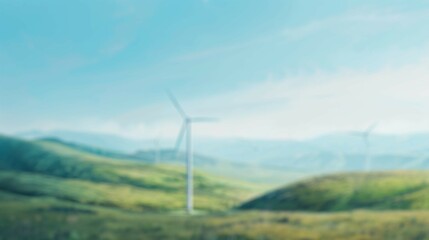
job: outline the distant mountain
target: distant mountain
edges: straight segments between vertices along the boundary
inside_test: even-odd
[[[50,139],[31,141],[25,141],[0,135],[0,192],[33,197],[48,197],[63,201],[98,206],[104,206],[130,210],[153,211],[179,210],[184,207],[185,191],[185,173],[183,168],[171,165],[149,164],[140,162],[127,158],[119,159],[120,155],[106,156],[117,153],[112,152],[92,153],[87,149],[68,145],[56,140]],[[195,194],[196,208],[209,211],[226,209],[237,204],[254,193],[252,186],[236,181],[219,179],[197,171],[195,175]]]
[[[60,145],[80,151],[100,156],[105,157],[122,160],[126,159],[129,160],[133,160],[148,163],[164,163],[177,164],[182,165],[186,163],[186,156],[184,152],[177,152],[172,149],[142,150],[137,151],[133,153],[128,153],[117,151],[96,147],[74,142],[65,141],[58,138],[46,137],[48,138],[40,138],[36,140],[39,142],[45,142]],[[195,164],[197,166],[211,166],[219,164],[221,160],[205,156],[198,154],[194,154]]]
[[[298,141],[299,140],[257,140],[226,138],[215,139],[199,138],[195,143],[196,151],[211,156],[234,161],[252,161],[264,159],[271,159],[288,157],[292,157],[303,153],[307,154],[325,152],[332,152],[335,154],[358,155],[363,153],[365,146],[362,138],[348,133],[327,134],[316,138]],[[74,142],[105,149],[110,149],[118,151],[131,153],[142,149],[147,150],[155,148],[154,139],[130,139],[113,135],[87,132],[63,131],[30,131],[16,134],[17,137],[28,139],[49,138],[49,137],[61,139],[70,142]],[[384,135],[374,134],[370,136],[371,149],[371,153],[375,155],[382,154],[397,154],[401,155],[414,154],[429,153],[429,133],[419,133],[415,134],[393,135]],[[173,148],[173,140],[162,139],[162,143],[161,148]]]
[[[115,151],[128,152],[133,152],[143,148],[147,148],[148,146],[153,147],[153,141],[145,140],[137,140],[120,137],[115,135],[87,132],[82,132],[62,130],[57,130],[53,131],[31,131],[23,132],[15,134],[15,136],[23,139],[32,140],[42,138],[54,138],[63,140],[69,142],[74,142],[86,145],[104,149],[110,149]]]
[[[196,169],[211,173],[217,176],[238,179],[257,184],[261,190],[296,180],[309,175],[308,171],[297,171],[291,172],[283,169],[269,168],[264,168],[258,165],[229,161],[206,156],[196,153],[194,156],[194,165]],[[147,150],[141,150],[131,154],[94,147],[79,143],[69,142],[56,138],[41,138],[36,141],[50,143],[90,154],[109,158],[118,161],[128,160],[151,164],[166,164],[185,167],[186,162],[185,153],[169,149]]]
[[[234,176],[238,174],[236,169],[244,169],[249,172],[255,172],[254,177],[251,181],[279,184],[299,179],[309,175],[333,172],[350,171],[360,171],[366,169],[365,161],[367,157],[363,138],[347,133],[339,133],[322,136],[317,138],[300,141],[288,140],[257,140],[235,139],[208,139],[200,138],[195,141],[196,158],[195,163],[198,168],[222,175]],[[429,169],[429,134],[396,135],[381,135],[373,134],[370,138],[370,147],[369,151],[371,162],[370,166],[372,170]],[[20,134],[27,137],[55,137],[69,142],[73,142],[102,149],[112,149],[116,152],[125,153],[127,157],[147,162],[153,162],[158,161],[162,162],[183,164],[184,160],[182,152],[176,157],[174,151],[171,151],[172,141],[164,140],[161,148],[157,150],[153,141],[149,140],[134,140],[121,138],[114,136],[89,133],[80,133],[61,131],[46,133]],[[243,179],[245,174],[241,174]]]
[[[318,177],[295,183],[266,194],[242,205],[240,209],[252,210],[299,211],[339,211],[359,209],[387,210],[398,209],[429,209],[429,172],[417,171],[400,171],[398,172],[362,173],[345,173]]]

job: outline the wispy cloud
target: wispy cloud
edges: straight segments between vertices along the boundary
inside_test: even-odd
[[[255,138],[304,138],[335,131],[361,130],[374,121],[380,121],[379,131],[391,133],[398,133],[414,131],[429,131],[429,115],[424,106],[429,105],[429,98],[425,91],[429,86],[429,70],[427,70],[428,61],[424,61],[419,64],[406,66],[396,69],[386,68],[376,72],[366,72],[346,71],[334,74],[321,74],[305,77],[307,79],[289,79],[267,82],[212,100],[212,105],[223,105],[226,109],[234,107],[234,99],[240,99],[240,102],[270,102],[270,104],[265,104],[260,108],[244,108],[240,110],[226,111],[219,110],[216,114],[225,120],[225,124],[202,130],[205,134],[210,135],[226,136],[230,135]],[[312,84],[300,84],[306,81],[312,82]]]
[[[197,60],[205,58],[217,56],[223,54],[227,54],[233,52],[251,47],[257,45],[266,43],[273,39],[274,36],[264,36],[252,39],[243,42],[230,44],[229,45],[225,45],[214,47],[209,48],[188,53],[182,55],[174,58],[170,61],[176,62]]]
[[[294,26],[289,26],[277,31],[237,43],[217,46],[184,54],[173,59],[173,61],[190,61],[213,57],[234,52],[259,45],[265,45],[272,42],[281,41],[285,39],[294,41],[309,37],[320,32],[325,32],[329,29],[335,29],[338,33],[345,33],[356,34],[354,27],[357,25],[366,26],[368,32],[378,31],[382,28],[389,27],[393,25],[406,25],[418,20],[429,18],[429,13],[426,9],[412,12],[403,12],[392,10],[359,9],[350,12],[346,12],[338,15],[312,21]],[[365,33],[359,32],[360,36]]]
[[[267,138],[304,138],[335,131],[362,130],[374,121],[379,121],[380,125],[377,131],[393,133],[429,130],[429,111],[425,110],[429,103],[427,91],[429,85],[429,59],[418,60],[414,59],[414,63],[397,67],[386,67],[373,71],[363,71],[355,69],[327,72],[322,71],[310,74],[280,78],[269,78],[254,85],[217,95],[196,99],[178,95],[190,115],[216,117],[222,119],[218,123],[207,125],[197,125],[195,134],[214,137]],[[197,50],[172,59],[169,61],[192,61],[234,53],[261,45],[267,45],[275,41],[300,40],[331,29],[340,30],[342,34],[356,33],[353,26],[365,27],[363,31],[374,31],[393,26],[402,26],[429,19],[428,11],[401,12],[393,9],[380,11],[358,9],[354,11],[322,19],[318,19],[274,31],[270,34],[239,42]],[[31,123],[16,123],[13,119],[7,123],[0,119],[0,125],[13,131],[37,128],[47,130],[63,129],[109,133],[136,138],[151,138],[160,134],[165,137],[174,138],[182,121],[166,98],[163,102],[130,111],[117,109],[111,112],[127,111],[115,116],[96,116],[82,116],[72,120],[65,118],[49,121],[32,119]],[[134,1],[125,4],[117,14],[118,20],[112,37],[94,49],[95,54],[88,58],[84,55],[74,54],[55,55],[42,73],[27,71],[22,78],[39,74],[38,79],[45,79],[47,75],[56,77],[57,73],[67,72],[86,65],[95,64],[107,57],[121,53],[133,43],[141,18],[134,21],[139,12],[134,9]],[[118,89],[111,87],[109,96],[117,96]],[[30,50],[38,42],[28,41],[27,46]],[[422,54],[406,55],[411,59]],[[132,23],[125,21],[125,26],[121,24],[123,19],[129,19]],[[105,81],[100,81],[99,85],[107,86]],[[388,57],[384,57],[382,61],[390,61]],[[107,68],[105,75],[111,74]],[[412,51],[422,49],[414,47]],[[384,56],[390,53],[378,53]],[[405,56],[398,54],[399,58]]]
[[[355,26],[352,24],[363,24],[371,27],[367,29],[372,29],[378,26],[388,26],[392,24],[396,24],[408,19],[418,17],[418,15],[412,15],[405,13],[401,12],[387,11],[361,10],[357,11],[344,13],[340,15],[328,17],[323,19],[314,20],[310,22],[293,27],[288,27],[283,31],[283,35],[287,38],[293,40],[297,40],[308,36],[318,32],[324,31],[328,29],[333,28],[339,30],[343,29],[344,30],[351,31],[355,30],[350,26]]]
[[[386,67],[374,72],[360,72],[352,70],[346,70],[335,73],[319,73],[305,76],[265,81],[243,89],[238,89],[231,92],[202,99],[185,99],[181,102],[189,114],[197,116],[213,116],[222,120],[216,123],[196,125],[195,134],[201,136],[220,137],[255,138],[271,139],[296,138],[306,138],[337,131],[362,130],[375,121],[379,121],[378,131],[384,133],[404,133],[416,131],[429,131],[429,112],[425,109],[429,104],[429,96],[427,92],[429,85],[429,60],[425,59],[418,63],[396,68]],[[150,106],[106,120],[88,122],[79,126],[96,131],[137,138],[152,138],[159,135],[170,138],[175,138],[182,121],[167,99],[163,102]]]
[[[385,133],[403,133],[429,130],[429,113],[426,108],[429,104],[429,96],[427,92],[429,85],[429,60],[423,60],[418,63],[396,68],[387,67],[375,72],[359,72],[351,70],[345,70],[334,74],[326,73],[274,80],[268,80],[244,89],[240,89],[227,93],[202,99],[185,99],[181,102],[189,114],[197,116],[212,116],[222,119],[218,123],[196,125],[196,134],[200,136],[219,137],[262,138],[268,139],[277,138],[307,138],[335,131],[361,130],[377,120],[381,123],[376,130]],[[158,136],[175,138],[182,121],[166,97],[165,101],[108,119],[81,119],[78,126],[73,122],[51,122],[38,125],[47,130],[59,129],[84,130],[107,133],[136,138],[152,138]]]

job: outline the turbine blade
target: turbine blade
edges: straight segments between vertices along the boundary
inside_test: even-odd
[[[220,120],[216,118],[204,117],[194,117],[196,118],[191,118],[191,121],[194,122],[216,122]]]
[[[183,140],[184,136],[186,132],[186,122],[183,123],[178,136],[176,142],[175,149],[176,155],[176,157],[179,152],[181,144]]]
[[[367,129],[365,132],[367,135],[371,134],[377,126],[378,124],[378,122],[374,122],[376,123],[371,124]]]
[[[179,103],[176,98],[171,92],[167,91],[167,93],[173,105],[181,116],[183,117],[181,118],[187,118],[187,116],[185,112]]]
[[[352,131],[348,133],[349,135],[357,137],[362,137],[366,134],[363,132],[356,131]]]

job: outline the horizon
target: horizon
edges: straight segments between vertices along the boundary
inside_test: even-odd
[[[161,138],[157,137],[136,137],[105,132],[100,132],[88,130],[89,131],[78,131],[63,129],[54,129],[50,130],[37,130],[21,131],[10,133],[0,133],[2,135],[20,137],[28,135],[39,135],[43,136],[50,137],[49,134],[68,133],[72,134],[95,135],[105,136],[119,138],[136,141],[151,141],[156,140],[171,141],[175,141],[177,136]],[[333,136],[349,136],[352,138],[357,137],[352,134],[361,133],[365,131],[333,131],[305,138],[251,138],[233,137],[225,136],[227,137],[205,136],[198,136],[199,139],[208,140],[238,140],[261,141],[309,141],[321,138]],[[414,136],[429,135],[429,130],[427,131],[418,131],[403,133],[385,133],[374,131],[371,133],[371,137],[409,137]]]

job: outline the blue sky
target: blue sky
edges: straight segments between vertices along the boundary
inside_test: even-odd
[[[198,128],[200,135],[215,137],[282,138],[304,138],[335,131],[360,130],[375,122],[381,122],[378,131],[389,133],[398,133],[429,130],[429,115],[424,108],[429,101],[424,90],[429,86],[428,54],[429,34],[429,3],[425,1],[361,1],[209,0],[158,1],[130,0],[59,1],[55,0],[25,1],[0,0],[0,132],[10,133],[37,129],[44,130],[64,129],[112,133],[132,137],[174,136],[180,123],[164,92],[166,88],[172,89],[190,113],[200,115],[215,115],[223,120],[219,123]]]

